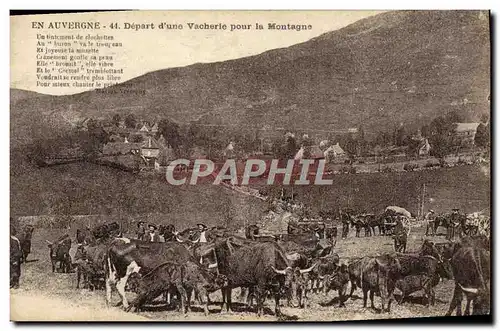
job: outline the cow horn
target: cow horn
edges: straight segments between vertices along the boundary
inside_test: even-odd
[[[323,275],[318,275],[318,277],[320,280],[324,280],[325,276]]]
[[[208,269],[216,268],[218,266],[217,262],[215,263],[213,263],[208,265]]]
[[[309,271],[313,271],[311,270],[316,267],[317,263],[315,263],[315,264],[310,267],[311,268],[305,269],[301,269],[300,272],[301,274],[311,272]]]
[[[278,270],[273,267],[275,266],[271,266],[271,267],[275,273],[283,275],[287,274],[286,273],[286,269],[282,270]]]
[[[45,240],[47,244],[52,245],[53,245],[53,242],[51,242],[47,240]]]
[[[477,294],[478,293],[478,289],[476,288],[469,288],[463,287],[459,282],[458,284],[463,291],[466,292],[474,294]]]

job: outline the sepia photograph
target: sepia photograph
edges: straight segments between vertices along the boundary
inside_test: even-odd
[[[44,13],[10,11],[10,320],[14,322],[295,322],[396,321],[492,322],[491,270],[491,34],[492,17],[489,10],[283,11],[183,11],[137,10],[100,12]]]

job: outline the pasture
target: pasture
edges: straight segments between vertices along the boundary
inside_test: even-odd
[[[32,253],[28,258],[29,262],[23,265],[20,289],[11,289],[11,320],[51,320],[68,321],[72,320],[129,321],[276,321],[275,315],[271,315],[273,300],[266,300],[267,314],[258,319],[253,308],[249,310],[244,304],[237,304],[239,290],[233,291],[233,301],[236,305],[232,314],[220,313],[220,292],[211,294],[210,316],[204,316],[201,308],[195,302],[191,313],[186,316],[161,303],[154,305],[140,313],[126,313],[120,308],[114,307],[106,308],[104,291],[76,290],[76,273],[64,274],[51,272],[49,253],[45,239],[54,239],[66,232],[74,239],[76,230],[36,228],[33,236]],[[282,312],[286,315],[285,320],[308,321],[332,321],[443,316],[448,307],[454,285],[452,280],[443,280],[436,288],[436,305],[428,308],[423,305],[421,292],[416,292],[402,305],[394,303],[390,313],[381,313],[370,308],[362,308],[362,292],[358,289],[354,294],[354,300],[348,299],[345,308],[338,308],[337,292],[331,291],[326,298],[321,294],[311,294],[310,307],[305,309],[283,307]],[[335,250],[340,256],[342,260],[393,251],[393,243],[390,237],[378,236],[355,238],[353,229],[346,240],[338,239]],[[425,229],[418,227],[413,227],[409,237],[408,251],[416,251],[420,247]],[[444,236],[438,236],[433,239],[437,242],[444,242]],[[375,306],[380,307],[380,299],[375,296]],[[114,293],[113,302],[117,302],[118,296]],[[74,255],[75,243],[70,253]],[[126,293],[133,299],[134,293]],[[443,234],[444,229],[438,231]],[[396,298],[399,293],[396,289]]]

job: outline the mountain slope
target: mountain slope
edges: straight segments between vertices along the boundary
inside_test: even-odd
[[[472,120],[489,111],[487,101],[490,84],[490,49],[488,17],[476,11],[404,11],[384,13],[361,20],[342,29],[324,34],[309,41],[286,48],[273,50],[254,56],[224,62],[201,64],[152,72],[102,91],[91,91],[69,96],[32,98],[24,99],[11,106],[12,119],[20,115],[17,125],[22,125],[23,115],[35,112],[43,114],[64,114],[65,120],[56,119],[61,126],[68,117],[99,116],[120,112],[124,114],[134,112],[143,117],[168,117],[181,122],[196,120],[206,123],[220,123],[244,127],[253,126],[258,129],[264,124],[288,128],[343,129],[363,123],[366,131],[379,131],[401,122],[418,125],[450,110],[461,110]],[[129,92],[144,91],[144,95]]]

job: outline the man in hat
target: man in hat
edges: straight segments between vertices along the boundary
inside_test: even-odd
[[[199,241],[198,242],[202,243],[206,243],[207,241],[206,234],[207,228],[208,230],[207,226],[201,223],[197,224],[200,233]]]
[[[10,222],[11,222],[10,229],[10,288],[19,288],[19,281],[21,274],[21,264],[22,252],[21,245],[19,240],[16,236],[17,232],[13,224],[12,225],[13,221],[11,217]]]
[[[426,229],[425,236],[427,236],[430,234],[431,236],[435,236],[435,229],[434,224],[435,214],[433,210],[431,208],[425,216],[424,219],[426,223]]]
[[[457,208],[453,208],[450,217],[450,223],[448,227],[447,235],[447,239],[452,240],[454,240],[458,226],[460,225],[459,209]]]
[[[157,232],[157,226],[154,224],[149,224],[149,228],[148,239],[149,242],[160,242],[160,238],[158,233]]]
[[[137,225],[137,230],[136,235],[137,233],[137,239],[142,241],[146,241],[146,235],[145,222],[143,221],[139,221]]]

